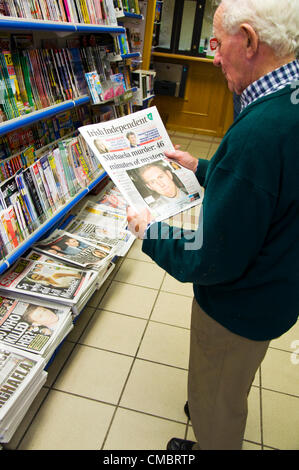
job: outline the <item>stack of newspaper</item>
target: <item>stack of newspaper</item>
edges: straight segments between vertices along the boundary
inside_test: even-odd
[[[30,300],[26,298],[21,300],[10,297],[0,297],[0,346],[9,345],[22,350],[37,354],[43,357],[47,363],[58,346],[71,330],[73,327],[71,308],[60,304],[51,304],[44,302],[41,298]]]
[[[9,442],[14,433],[25,415],[36,396],[45,382],[48,374],[43,370],[46,362],[36,354],[32,354],[26,351],[19,350],[7,345],[0,344],[0,438],[0,442],[4,443]]]
[[[24,258],[20,258],[0,279],[0,294],[27,302],[35,300],[38,304],[44,302],[49,305],[56,304],[62,305],[71,308],[74,314],[78,313],[78,305],[82,304],[82,299],[95,283],[98,275],[98,271],[79,269],[75,267],[43,261],[34,261]]]

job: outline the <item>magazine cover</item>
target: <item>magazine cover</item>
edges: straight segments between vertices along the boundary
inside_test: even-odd
[[[164,150],[173,151],[174,149],[156,107],[152,107],[112,121],[88,125],[78,129],[104,168],[130,205],[138,212],[147,207],[156,221],[161,221],[189,208],[202,203],[203,195],[203,189],[199,184],[193,172],[166,158]]]
[[[27,296],[41,298],[46,301],[62,303],[66,305],[71,305],[76,304],[83,293],[87,283],[92,275],[92,271],[85,271],[79,270],[74,267],[60,266],[55,264],[45,263],[38,261],[32,261],[24,258],[20,258],[0,279],[0,291],[5,295],[10,295],[19,294],[20,296],[29,295]]]
[[[53,344],[60,335],[61,330],[69,329],[71,321],[71,312],[70,308],[62,305],[44,306],[37,303],[28,302],[6,297],[0,297],[0,343],[6,343],[12,346],[42,355],[49,349],[49,345]]]
[[[71,263],[81,268],[90,269],[102,269],[103,265],[114,255],[112,248],[110,247],[99,246],[72,233],[57,229],[46,239],[33,245],[34,249],[56,259],[61,262]]]

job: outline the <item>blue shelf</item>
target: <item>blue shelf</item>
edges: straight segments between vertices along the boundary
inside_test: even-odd
[[[141,19],[142,21],[143,17],[143,16],[139,14],[128,12],[125,11],[123,12],[125,17],[139,19]]]
[[[125,28],[124,28],[120,26],[104,26],[89,24],[79,23],[81,24],[75,24],[76,30],[76,32],[89,33],[115,33],[120,34],[125,33]]]
[[[36,30],[51,31],[60,31],[72,33],[75,32],[83,32],[106,33],[113,33],[120,34],[125,32],[125,28],[118,26],[112,26],[104,25],[106,26],[96,25],[89,25],[82,23],[71,23],[51,21],[41,20],[31,20],[20,18],[0,17],[0,29],[5,30],[31,30],[38,31]]]
[[[122,54],[121,55],[122,59],[128,59],[133,58],[140,57],[140,53],[138,52],[134,52],[136,53]]]
[[[33,112],[4,122],[0,124],[0,136],[18,129],[29,125],[59,113],[64,112],[74,107],[89,103],[90,98],[88,95],[72,100],[70,100],[39,110]]]
[[[39,228],[24,241],[20,246],[16,248],[16,251],[6,257],[6,258],[0,265],[0,274],[2,274],[16,261],[29,249],[33,246],[31,245],[36,242],[45,234],[57,223],[82,199],[104,178],[108,175],[104,172],[96,178],[88,187],[83,189],[64,207],[50,218]]]

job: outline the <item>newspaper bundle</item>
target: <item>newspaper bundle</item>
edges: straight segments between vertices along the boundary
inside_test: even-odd
[[[161,221],[201,203],[203,198],[203,190],[193,172],[181,166],[176,162],[166,158],[164,151],[175,151],[155,106],[111,121],[84,126],[79,128],[81,134],[94,154],[99,160],[105,170],[122,193],[129,204],[138,212],[147,207],[156,221]]]
[[[36,353],[48,360],[65,336],[70,332],[73,327],[71,311],[70,307],[59,305],[54,305],[44,304],[41,299],[37,299],[36,302],[31,301],[29,302],[7,297],[0,297],[0,343],[8,344],[14,347],[31,352]]]
[[[21,422],[37,394],[45,382],[48,374],[43,370],[46,362],[36,354],[32,354],[26,351],[22,351],[7,345],[0,344],[0,442],[9,442],[12,436]]]
[[[102,270],[104,266],[111,260],[114,255],[113,248],[106,245],[102,245],[100,246],[74,234],[63,230],[56,229],[49,237],[33,245],[34,249],[47,255],[48,255],[61,262],[70,263],[79,268],[85,269]]]
[[[37,298],[50,303],[57,303],[73,307],[77,305],[81,297],[86,291],[90,285],[94,283],[98,273],[92,270],[80,270],[74,267],[70,267],[38,261],[32,261],[24,258],[20,258],[0,279],[0,291],[2,295],[6,295],[23,300]]]

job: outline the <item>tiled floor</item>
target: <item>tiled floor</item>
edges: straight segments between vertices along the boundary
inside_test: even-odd
[[[191,426],[184,414],[183,407],[186,400],[190,313],[192,297],[192,287],[178,282],[153,263],[141,250],[141,242],[137,240],[125,258],[119,260],[116,269],[100,290],[93,297],[79,318],[73,330],[64,342],[49,369],[48,379],[7,448],[15,449],[127,449],[163,450],[171,436],[194,438]],[[299,449],[299,355],[299,322],[292,330],[279,339],[272,342],[265,359],[257,374],[249,396],[249,412],[243,449]],[[183,148],[198,156],[209,158],[220,143],[211,138],[172,133],[173,143],[181,143]]]

